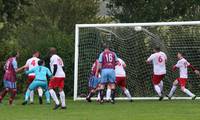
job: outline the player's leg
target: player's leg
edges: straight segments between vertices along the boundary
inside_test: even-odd
[[[9,86],[9,81],[5,80],[3,81],[4,85],[4,89],[1,91],[0,96],[0,103],[1,103],[6,94],[9,92],[9,88],[10,84]]]
[[[181,90],[185,93],[191,97],[193,98],[191,99],[195,99],[196,97],[196,95],[195,95],[189,90],[185,88],[187,79],[181,79],[180,78],[179,83],[181,87]]]
[[[66,78],[59,78],[59,86],[58,86],[59,88],[59,92],[61,104],[61,109],[66,109],[66,104],[65,101],[66,103],[65,97],[65,93],[63,89],[64,87],[64,79]]]
[[[121,88],[124,93],[128,98],[130,101],[130,102],[134,101],[132,99],[132,97],[129,91],[126,87],[126,78],[124,77],[118,77],[120,78],[116,78],[116,84],[121,87]],[[117,83],[117,81],[118,81],[118,82]]]
[[[33,104],[34,100],[34,91],[33,89],[30,93],[30,103]]]
[[[99,79],[94,76],[92,76],[89,81],[89,85],[90,91],[87,97],[86,96],[86,100],[89,102],[93,102],[91,100],[91,96],[92,98],[95,93],[95,89],[97,88],[97,83],[98,85],[97,81],[99,81],[96,79]]]
[[[172,87],[169,94],[167,96],[170,101],[171,99],[171,98],[175,92],[177,87],[178,82],[177,78],[173,83]]]
[[[38,81],[33,81],[29,86],[25,94],[25,98],[23,103],[22,104],[22,105],[26,105],[28,103],[28,99],[29,99],[31,91],[38,87]]]
[[[26,89],[27,90],[29,86],[32,82],[34,80],[35,76],[28,76],[27,84]],[[34,100],[34,91],[33,89],[30,93],[30,103],[33,104]],[[26,91],[25,90],[25,92],[26,92]]]
[[[50,79],[49,86],[49,92],[52,98],[55,103],[55,105],[54,110],[60,107],[60,103],[54,90],[54,88],[55,88],[57,84],[55,80],[56,79]]]
[[[10,93],[11,94],[9,99],[9,103],[11,106],[15,98],[17,93],[17,89],[16,82],[11,82]]]
[[[43,89],[40,87],[37,88],[37,89],[39,97],[39,104],[43,104],[42,96],[43,94]]]
[[[106,92],[106,100],[109,102],[111,99],[111,90],[110,86],[108,86]]]
[[[50,94],[48,90],[48,86],[47,83],[43,83],[40,88],[39,86],[39,88],[43,90],[42,91],[44,90],[45,91],[46,103],[49,104],[50,104]]]
[[[103,103],[104,93],[105,83],[106,85],[108,77],[107,74],[107,69],[103,69],[101,73],[101,77],[99,89],[100,97],[100,103]]]
[[[160,98],[158,99],[160,100],[164,99],[163,98],[160,87],[159,88],[159,84],[161,80],[159,76],[160,75],[153,75],[152,79],[153,85],[154,83],[154,88]]]
[[[116,93],[115,88],[116,88],[115,83],[116,79],[115,72],[114,70],[109,70],[109,77],[108,77],[110,88],[111,86],[111,103],[113,103],[114,105],[115,101],[115,91]]]
[[[163,81],[161,80],[159,84],[159,86],[162,94],[163,90]]]

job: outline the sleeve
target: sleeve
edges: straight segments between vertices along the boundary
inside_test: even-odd
[[[52,56],[50,60],[51,64],[53,65],[57,65],[58,64],[57,59],[55,56]]]
[[[14,69],[17,70],[18,66],[17,61],[15,60],[13,60],[12,63]]]
[[[153,54],[146,60],[149,62],[151,62],[154,58],[154,54]]]
[[[52,74],[48,68],[47,69],[47,74],[50,78],[52,75]]]
[[[98,59],[99,63],[102,63],[103,59],[103,53],[100,54]]]
[[[27,74],[34,73],[37,67],[34,68],[25,72],[25,74]]]
[[[178,61],[176,65],[175,66],[175,67],[180,68],[181,67],[181,63]]]

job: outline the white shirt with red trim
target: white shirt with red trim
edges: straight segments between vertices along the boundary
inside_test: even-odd
[[[115,71],[116,77],[126,77],[126,73],[124,67],[126,65],[124,61],[122,59],[118,58],[118,63],[119,61],[118,65],[115,66]]]
[[[26,65],[28,68],[28,70],[30,70],[38,66],[38,62],[40,59],[36,57],[33,57],[31,58],[26,61]],[[35,76],[35,73],[31,73],[27,76]]]
[[[191,64],[184,58],[183,58],[179,60],[175,66],[178,68],[179,68],[180,78],[188,78],[188,66]]]
[[[155,53],[150,56],[147,60],[149,62],[153,62],[153,69],[154,75],[161,75],[166,74],[166,63],[167,57],[165,53],[160,51],[160,52]]]
[[[50,59],[50,67],[53,74],[54,66],[55,65],[57,65],[57,71],[55,75],[55,77],[58,77],[65,78],[65,74],[63,69],[64,65],[63,61],[58,55],[54,54]]]

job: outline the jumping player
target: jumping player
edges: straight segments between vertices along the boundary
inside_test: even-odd
[[[50,67],[53,74],[53,76],[50,80],[49,85],[49,91],[51,95],[51,96],[54,101],[56,105],[55,104],[54,110],[58,109],[61,106],[61,109],[66,109],[65,98],[65,94],[63,90],[64,86],[65,74],[63,68],[64,68],[64,64],[62,60],[56,53],[57,53],[56,48],[50,48],[50,57],[51,55],[50,62]],[[60,106],[60,103],[54,90],[54,89],[58,88],[59,88],[59,91],[61,104]]]
[[[30,70],[38,66],[38,62],[40,59],[39,58],[40,54],[39,51],[34,51],[33,53],[33,57],[27,60],[26,65],[27,70]],[[31,73],[29,74],[28,75],[27,85],[26,90],[27,90],[29,85],[30,85],[35,78],[35,73]],[[39,103],[42,104],[42,98],[43,92],[42,88],[38,87],[40,88],[37,88],[39,96]],[[30,103],[33,103],[34,97],[34,91],[33,89],[30,93]]]
[[[155,54],[153,54],[148,58],[146,62],[149,64],[152,62],[153,64],[153,75],[152,80],[154,87],[155,91],[156,91],[160,98],[159,97],[160,102],[163,98],[162,92],[163,90],[163,81],[162,81],[166,73],[166,65],[167,57],[165,53],[161,51],[159,47],[156,47],[153,49],[154,53]]]
[[[128,98],[131,103],[132,101],[131,95],[129,91],[126,87],[126,74],[125,70],[126,66],[125,62],[120,58],[118,58],[118,63],[115,67],[116,81],[116,85],[120,87],[124,93]],[[106,92],[107,100],[111,99],[110,98],[111,91],[108,87],[107,89],[107,94]]]
[[[16,59],[19,57],[19,53],[17,52],[13,52],[11,56],[10,56],[6,62],[5,66],[4,67],[5,72],[3,80],[4,84],[4,88],[2,92],[1,90],[0,97],[0,102],[1,104],[2,100],[7,93],[10,92],[11,95],[9,99],[9,104],[12,105],[13,101],[15,98],[17,92],[16,79],[17,79],[16,77],[16,73],[19,72],[25,68],[25,66],[24,66],[20,68],[18,68],[17,61]]]
[[[111,103],[115,103],[114,99],[115,97],[115,78],[116,80],[115,73],[115,65],[117,64],[118,60],[116,54],[110,50],[108,45],[104,44],[104,51],[100,54],[99,59],[99,63],[97,67],[96,74],[95,74],[97,78],[100,69],[101,67],[101,73],[100,88],[99,93],[100,91],[100,103],[103,103],[104,91],[105,86],[107,83],[109,87],[110,85],[111,91]]]
[[[52,77],[52,74],[48,68],[44,67],[44,62],[43,60],[39,60],[38,62],[38,66],[33,68],[33,69],[26,71],[26,74],[34,73],[35,74],[35,78],[31,84],[29,86],[27,91],[26,91],[24,103],[23,101],[22,105],[26,105],[28,103],[28,99],[30,96],[31,91],[32,91],[37,88],[40,87],[44,89],[45,91],[45,93],[48,103],[50,103],[50,95],[48,90],[47,77],[48,75],[48,77]]]
[[[98,91],[99,81],[100,83],[100,77],[98,76],[97,78],[95,75],[98,63],[99,63],[98,60],[97,58],[92,67],[91,74],[89,80],[89,85],[90,91],[87,97],[86,98],[87,101],[90,102],[91,102],[91,97],[96,93],[94,92]]]
[[[188,77],[188,68],[191,68],[195,73],[199,75],[199,71],[194,68],[184,57],[184,54],[180,52],[177,53],[177,58],[179,59],[176,65],[173,66],[173,71],[175,71],[178,67],[179,69],[180,77],[176,79],[173,83],[173,85],[170,92],[167,96],[170,101],[171,99],[171,98],[176,90],[178,82],[181,87],[182,92],[183,92],[190,96],[190,98],[191,96],[193,101],[196,97],[196,95],[195,95],[189,91],[189,90],[185,88]]]

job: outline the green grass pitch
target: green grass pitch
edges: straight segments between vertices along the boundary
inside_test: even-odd
[[[161,102],[156,100],[148,101],[144,101],[138,100],[131,103],[127,101],[118,101],[114,104],[106,103],[101,105],[93,101],[92,103],[88,103],[84,101],[77,101],[75,102],[69,99],[67,100],[68,108],[67,110],[60,110],[53,111],[52,109],[54,105],[53,103],[50,105],[42,104],[44,105],[39,105],[37,100],[35,101],[36,103],[32,105],[22,106],[22,99],[18,97],[13,106],[9,106],[7,103],[7,100],[4,100],[2,104],[0,104],[0,120],[200,120],[200,100],[191,101],[193,100],[174,100],[170,101],[166,100]]]

